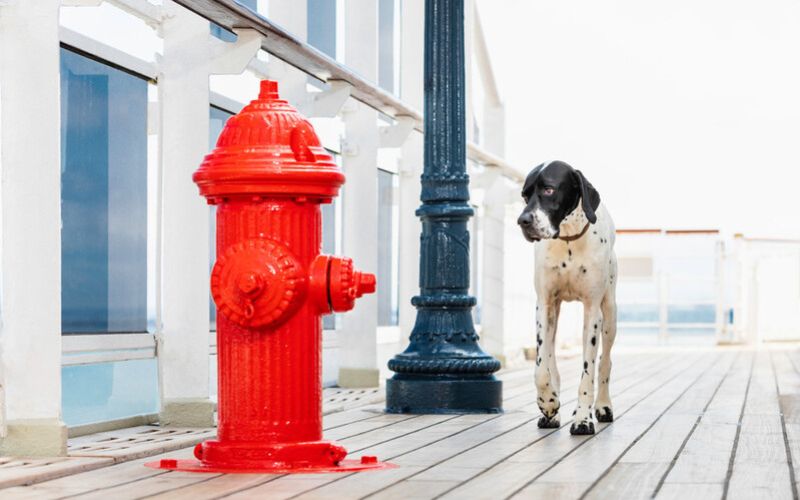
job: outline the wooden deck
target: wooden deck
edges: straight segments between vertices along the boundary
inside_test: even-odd
[[[612,375],[612,395],[616,420],[613,424],[599,424],[595,436],[570,436],[569,427],[580,371],[580,358],[562,359],[562,428],[553,430],[537,429],[538,412],[531,368],[503,374],[506,413],[499,415],[389,415],[380,413],[380,403],[325,415],[326,436],[345,444],[353,456],[374,455],[399,466],[392,470],[351,474],[289,475],[229,475],[168,472],[146,468],[141,464],[154,458],[138,459],[39,483],[0,490],[0,499],[96,498],[100,499],[169,498],[210,499],[214,498],[391,499],[611,498],[750,499],[797,498],[797,481],[800,456],[800,355],[796,345],[779,345],[757,350],[738,348],[651,349],[616,353]],[[190,447],[157,456],[190,457]]]

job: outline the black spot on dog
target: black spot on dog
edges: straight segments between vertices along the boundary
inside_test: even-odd
[[[593,326],[595,330],[596,329],[598,328],[598,324],[596,322]]]
[[[570,434],[575,435],[591,435],[595,434],[595,430],[593,422],[589,421],[590,422],[573,423],[570,429]]]
[[[584,361],[584,369],[587,369],[588,367],[588,361]]]
[[[572,254],[572,253],[571,249],[568,249],[568,254],[571,258]]]
[[[596,344],[596,336],[594,336],[591,338],[591,342],[594,347]]]
[[[583,395],[587,395],[587,392],[585,391],[584,390]]]
[[[553,403],[555,401],[552,397],[550,400],[549,398],[549,402]]]
[[[537,427],[542,429],[547,428],[551,429],[560,427],[560,423],[558,419],[554,418],[550,418],[543,416],[537,422]]]
[[[538,367],[541,363],[541,357],[538,357],[536,363]]]
[[[562,262],[562,268],[566,268],[567,266],[565,262]]]
[[[597,409],[595,413],[598,422],[609,423],[614,421],[614,417],[611,408],[606,406],[602,408],[602,414],[601,409]]]

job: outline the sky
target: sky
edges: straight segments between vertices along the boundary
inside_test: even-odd
[[[526,170],[546,160],[561,159],[581,170],[596,187],[619,228],[721,229],[726,234],[741,232],[753,237],[800,238],[800,2],[793,0],[675,0],[668,2],[633,0],[598,1],[476,0],[506,111],[507,123],[506,158]]]

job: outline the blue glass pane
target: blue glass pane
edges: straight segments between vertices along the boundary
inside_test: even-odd
[[[218,25],[212,22],[210,26],[210,31],[212,35],[226,42],[235,42],[237,38],[235,34],[230,32]],[[257,0],[234,0],[238,3],[248,8],[254,12],[257,12]]]
[[[126,332],[147,331],[147,81],[65,49],[61,49],[61,105],[62,293],[62,332]]]
[[[79,425],[116,419],[137,415],[157,413],[159,409],[159,398],[157,378],[157,364],[155,359],[146,359],[87,365],[68,366],[62,367],[62,408],[65,423],[69,426]]]
[[[209,142],[209,149],[213,149],[222,130],[226,122],[234,114],[227,111],[214,107],[210,107]],[[209,273],[216,259],[216,206],[209,206],[209,246],[210,252]],[[216,329],[216,308],[212,298],[209,296],[210,317],[212,329]]]
[[[307,39],[308,43],[332,58],[336,58],[336,0],[307,0]]]
[[[389,92],[394,92],[394,78],[395,74],[394,69],[395,64],[394,57],[394,31],[395,25],[394,12],[395,4],[394,0],[379,0],[378,31],[378,57],[379,61],[378,74],[378,82],[381,87]]]
[[[399,314],[398,280],[399,260],[398,250],[399,210],[399,200],[397,194],[399,184],[398,175],[378,169],[378,254],[377,281],[378,325],[383,326],[392,326],[398,324]]]

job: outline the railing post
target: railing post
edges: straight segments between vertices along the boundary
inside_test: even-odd
[[[424,169],[422,177],[422,206],[416,211],[422,222],[420,262],[420,294],[411,300],[418,311],[408,348],[389,361],[389,368],[396,373],[387,383],[387,412],[396,413],[492,413],[501,411],[502,384],[492,374],[500,368],[500,362],[482,351],[472,322],[471,309],[475,304],[475,298],[469,295],[469,237],[467,222],[473,211],[469,205],[468,177],[466,171],[464,44],[464,0],[426,0],[424,72],[425,105]]]

